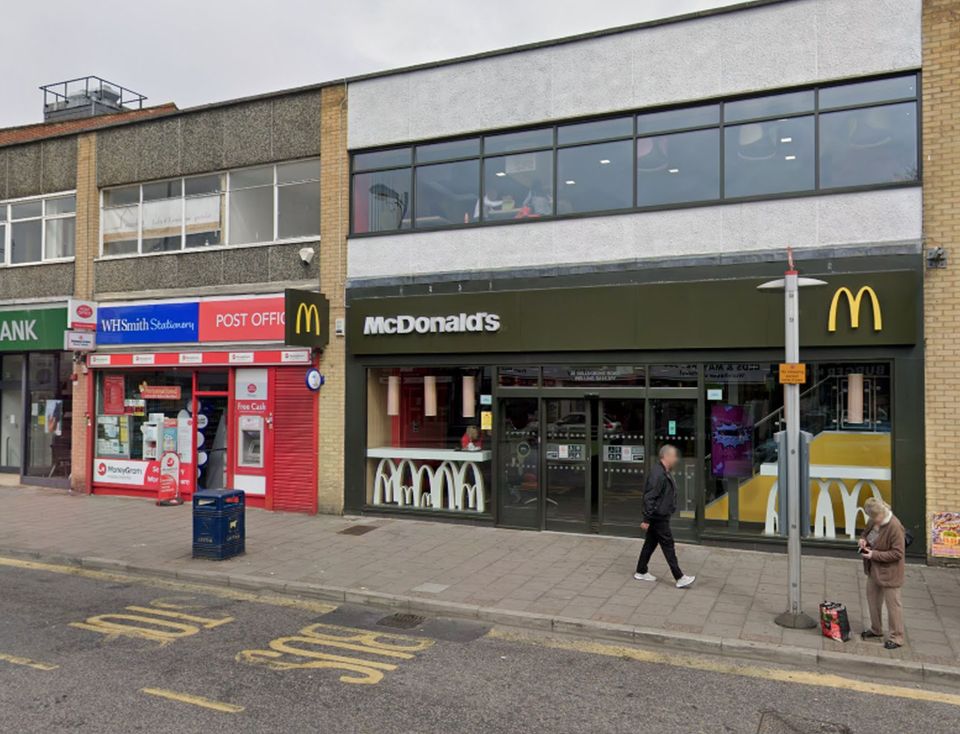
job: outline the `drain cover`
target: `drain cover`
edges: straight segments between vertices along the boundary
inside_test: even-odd
[[[418,615],[407,613],[397,613],[380,619],[377,623],[379,625],[399,629],[412,629],[418,627],[425,621],[424,617]]]
[[[851,734],[851,730],[847,727],[839,724],[787,716],[771,712],[763,712],[757,734]]]
[[[354,536],[361,536],[374,530],[379,526],[373,525],[354,525],[337,532],[340,534]]]

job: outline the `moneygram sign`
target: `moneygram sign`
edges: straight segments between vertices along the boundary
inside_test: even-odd
[[[386,316],[368,316],[364,319],[363,336],[421,334],[439,334],[494,333],[500,330],[501,320],[497,313],[482,312],[453,314],[442,316],[414,316],[408,315]]]

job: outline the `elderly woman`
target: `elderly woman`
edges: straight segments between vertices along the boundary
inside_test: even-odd
[[[901,592],[905,574],[905,530],[888,505],[880,499],[870,497],[863,506],[868,518],[866,527],[859,541],[859,547],[864,563],[864,570],[868,577],[866,590],[871,623],[870,629],[862,632],[861,639],[881,638],[883,634],[881,613],[884,603],[887,609],[889,626],[889,636],[883,645],[886,649],[895,650],[904,644],[904,633]]]

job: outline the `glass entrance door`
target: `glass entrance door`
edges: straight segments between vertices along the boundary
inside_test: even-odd
[[[646,467],[645,399],[639,398],[605,398],[600,401],[600,415],[598,419],[601,430],[599,473],[600,495],[600,525],[602,531],[611,530],[633,534],[637,532],[643,517],[643,495]]]
[[[585,532],[590,531],[593,456],[597,437],[591,401],[584,399],[551,398],[543,400],[545,425],[544,504],[546,529]]]
[[[20,355],[0,356],[0,471],[19,473],[22,465],[21,457],[23,441],[22,431],[24,416],[23,389],[23,377],[24,357]]]
[[[500,402],[497,442],[499,517],[500,524],[539,530],[542,526],[542,504],[540,475],[540,422],[539,399],[530,397],[507,398]]]
[[[659,449],[666,444],[674,445],[680,452],[680,460],[673,473],[677,486],[677,513],[674,517],[675,528],[695,529],[697,519],[699,468],[697,445],[698,407],[697,400],[692,398],[650,398],[651,430],[650,461],[656,461]]]

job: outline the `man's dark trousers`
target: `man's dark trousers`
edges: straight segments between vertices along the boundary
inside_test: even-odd
[[[643,574],[648,572],[648,565],[650,559],[658,544],[660,546],[675,580],[679,580],[683,575],[678,563],[669,517],[657,517],[650,520],[642,550],[638,560],[637,573]]]

